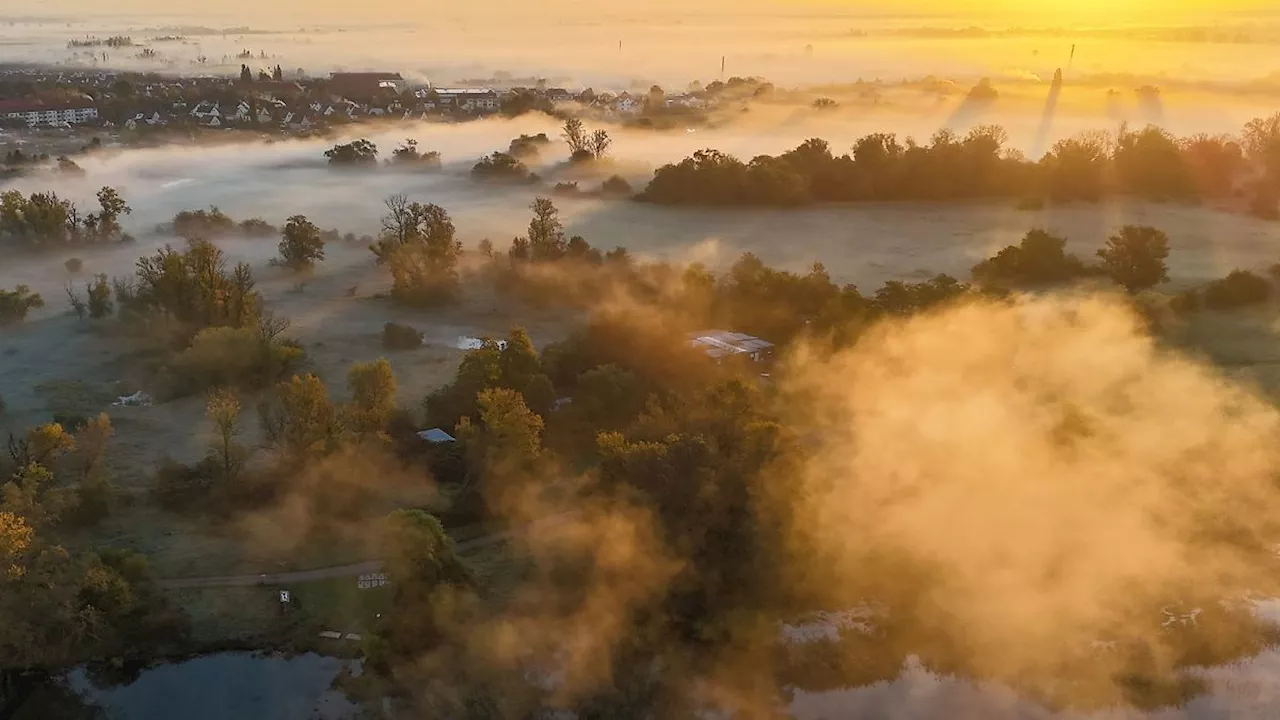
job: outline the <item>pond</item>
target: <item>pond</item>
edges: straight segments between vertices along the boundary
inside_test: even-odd
[[[172,718],[187,720],[341,720],[355,717],[358,709],[340,693],[331,689],[333,681],[344,667],[359,673],[359,663],[310,653],[290,657],[229,651],[145,669],[133,683],[103,689],[96,686],[84,669],[73,670],[65,678],[66,683],[87,701],[101,707],[112,720],[168,720]]]

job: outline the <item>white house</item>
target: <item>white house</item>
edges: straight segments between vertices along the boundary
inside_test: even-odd
[[[641,108],[641,104],[631,97],[629,93],[623,92],[617,96],[614,102],[614,107],[618,112],[627,113],[632,113],[637,111]]]

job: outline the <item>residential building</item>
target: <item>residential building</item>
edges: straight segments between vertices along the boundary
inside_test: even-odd
[[[497,92],[490,88],[438,88],[434,90],[436,102],[440,108],[445,109],[454,108],[468,112],[493,112],[501,109],[501,101]]]
[[[60,103],[47,103],[36,100],[18,100],[0,101],[0,117],[9,120],[24,121],[29,126],[77,125],[95,121],[99,117],[97,108],[86,98],[85,100]]]
[[[368,100],[387,94],[399,94],[406,84],[400,73],[376,72],[365,72],[343,73],[332,73],[326,87],[329,93],[337,97],[358,100]]]

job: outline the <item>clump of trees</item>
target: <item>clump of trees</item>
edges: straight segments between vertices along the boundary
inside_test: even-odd
[[[302,215],[296,215],[289,218],[283,231],[282,238],[279,244],[280,264],[294,270],[310,269],[315,263],[324,259],[324,241],[320,229]]]
[[[388,164],[399,167],[436,171],[442,168],[441,154],[436,151],[420,152],[417,140],[410,138],[394,150]]]
[[[119,221],[122,216],[131,214],[131,208],[114,188],[105,186],[96,193],[100,211],[83,215],[73,202],[60,198],[55,192],[36,193],[26,196],[15,190],[0,193],[0,239],[20,242],[38,248],[119,241],[130,239],[122,231]]]
[[[455,238],[455,228],[447,212],[439,205],[410,202],[404,195],[396,195],[386,199],[387,214],[382,221],[382,231],[376,243],[370,246],[379,264],[388,268],[393,278],[392,298],[399,303],[420,307],[436,305],[453,300],[458,291],[459,279],[457,264],[462,251],[460,242]]]
[[[372,167],[377,165],[378,159],[378,149],[376,144],[366,139],[360,139],[344,144],[338,144],[324,153],[330,165],[334,166],[357,167]]]
[[[207,209],[186,210],[176,213],[172,222],[172,232],[180,237],[188,239],[204,239],[209,240],[236,233],[237,223],[216,206],[211,206]]]
[[[24,320],[31,309],[44,307],[44,301],[38,293],[32,293],[28,285],[19,284],[12,290],[0,289],[0,326],[15,324]]]
[[[603,129],[588,132],[581,120],[575,117],[567,119],[563,127],[562,136],[570,149],[570,162],[578,162],[597,161],[605,158],[612,144],[612,140],[607,131]]]
[[[492,155],[480,159],[473,167],[471,175],[474,179],[482,181],[511,182],[531,182],[537,179],[531,174],[527,166],[518,158],[509,154],[495,151]]]
[[[1026,234],[1019,245],[1006,247],[994,256],[974,266],[972,273],[975,280],[988,285],[1029,286],[1060,283],[1083,275],[1086,269],[1083,263],[1075,256],[1065,251],[1066,238],[1056,236],[1042,229],[1033,229]]]
[[[534,135],[522,134],[509,143],[507,154],[520,160],[537,159],[541,152],[549,146],[551,141],[545,132]]]

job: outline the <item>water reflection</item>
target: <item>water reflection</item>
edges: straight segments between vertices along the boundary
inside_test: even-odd
[[[311,653],[290,657],[244,653],[222,653],[156,667],[143,671],[132,683],[104,689],[97,687],[85,669],[73,670],[66,678],[68,684],[88,701],[102,708],[110,718],[121,720],[169,720],[176,717],[185,720],[309,720],[316,718],[338,720],[355,716],[356,708],[339,693],[330,689],[332,682],[343,668],[358,671],[358,666],[347,661]]]
[[[1053,710],[1027,699],[1000,685],[980,683],[935,674],[924,668],[916,658],[909,658],[897,679],[863,687],[813,692],[796,689],[789,707],[791,715],[798,720],[834,720],[871,718],[889,720],[930,720],[943,717],[954,720],[1213,720],[1280,717],[1280,651],[1268,650],[1251,659],[1228,666],[1197,672],[1207,683],[1207,692],[1177,708],[1146,712],[1130,709],[1118,709],[1085,713]]]

